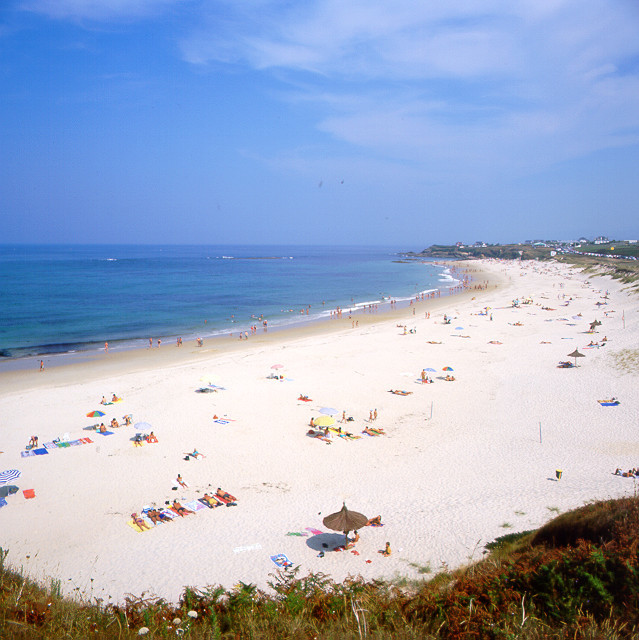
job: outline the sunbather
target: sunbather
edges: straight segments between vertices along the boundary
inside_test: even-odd
[[[157,443],[158,441],[156,436],[155,436],[153,431],[151,431],[147,437],[146,435],[146,441],[149,443]]]
[[[386,557],[390,556],[392,553],[391,549],[390,544],[389,542],[386,542],[385,549],[382,551],[380,551],[381,554]]]
[[[138,513],[132,513],[131,516],[136,526],[142,530],[148,530],[152,527],[149,527],[148,523],[141,517],[136,514]]]
[[[105,425],[103,424],[105,423],[101,423],[99,427],[99,432],[101,433],[105,433],[107,430]]]
[[[116,418],[114,417],[111,421],[110,426],[113,428],[119,428],[120,425],[119,424]]]
[[[367,526],[380,526],[382,525],[381,520],[381,515],[378,515],[373,518],[369,519],[367,523]]]
[[[205,493],[201,500],[205,502],[209,507],[214,508],[222,505],[221,504],[215,497],[211,496],[207,493]]]
[[[182,476],[181,478],[181,474],[178,474],[176,480],[181,487],[184,488],[188,488],[188,485],[184,482]]]
[[[216,492],[216,496],[218,496],[224,500],[227,501],[236,501],[236,498],[227,492],[226,492],[222,490],[218,487],[217,491]]]
[[[150,509],[148,510],[147,510],[146,514],[151,520],[154,524],[157,524],[163,521],[162,520],[160,513],[155,509]]]
[[[188,509],[182,505],[176,500],[174,500],[172,505],[172,509],[179,515],[183,517],[186,515],[194,513],[194,512]]]

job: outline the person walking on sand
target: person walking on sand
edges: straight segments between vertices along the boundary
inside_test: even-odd
[[[377,421],[378,414],[377,410],[375,407],[373,414],[373,420]]]
[[[44,364],[43,360],[40,360],[40,365],[39,369],[41,373],[44,369]]]
[[[107,354],[109,350],[109,347],[108,342],[105,342],[105,344],[104,349]]]

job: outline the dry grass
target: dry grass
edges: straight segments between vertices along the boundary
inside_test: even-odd
[[[613,359],[617,368],[625,373],[635,373],[639,371],[639,349],[625,349],[611,353]]]

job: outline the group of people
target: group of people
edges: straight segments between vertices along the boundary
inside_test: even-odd
[[[121,400],[114,392],[110,401],[107,401],[105,396],[103,396],[100,402],[100,404],[105,405],[113,403],[118,402]]]
[[[176,517],[162,509],[154,507],[145,509],[140,516],[137,512],[131,513],[132,522],[142,531],[152,529],[148,522],[144,516],[148,518],[154,526],[164,522],[170,522]],[[235,504],[236,498],[227,492],[218,487],[217,491],[212,496],[207,492],[199,500],[204,503],[210,508],[220,507],[224,504],[229,505]],[[196,513],[193,510],[185,506],[178,500],[175,499],[170,504],[167,501],[168,509],[177,516],[183,517]]]

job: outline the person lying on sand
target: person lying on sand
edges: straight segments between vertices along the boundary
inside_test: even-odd
[[[365,427],[362,432],[372,436],[377,436],[385,434],[385,433],[383,428],[378,428],[372,429],[374,428]]]
[[[447,381],[454,381],[457,379],[453,376],[447,375],[444,379]]]
[[[194,449],[193,452],[188,453],[184,454],[188,457],[192,457],[196,459],[207,457],[205,455],[200,452],[196,449]]]
[[[182,505],[176,500],[174,500],[172,505],[172,509],[179,515],[182,517],[189,514],[193,514],[194,512],[186,508]]]
[[[132,513],[131,516],[136,526],[141,530],[148,530],[152,527],[149,527],[148,523],[141,517],[136,514],[138,513]]]
[[[201,500],[205,502],[209,507],[213,508],[221,506],[221,504],[215,497],[211,496],[207,493],[205,493]]]
[[[236,498],[227,492],[223,491],[222,489],[218,487],[215,495],[218,496],[223,499],[229,501],[236,501]]]
[[[440,341],[427,341],[428,344],[442,344],[442,342]]]
[[[150,509],[145,513],[153,523],[156,524],[160,523],[164,521],[170,521],[170,518],[163,518],[160,512],[156,509]]]
[[[367,526],[382,526],[381,518],[381,514],[368,520],[366,527]]]
[[[413,393],[403,390],[392,390],[392,389],[388,391],[393,394],[405,396]]]

